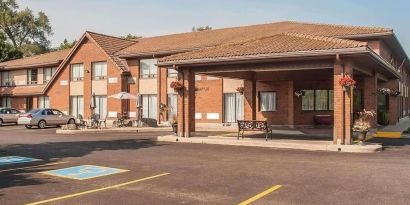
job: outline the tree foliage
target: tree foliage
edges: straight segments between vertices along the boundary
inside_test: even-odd
[[[67,39],[63,39],[65,40],[56,48],[53,50],[61,50],[68,49],[74,47],[74,45],[75,45],[77,41],[75,40],[74,40],[71,42],[70,43]]]
[[[120,38],[128,40],[135,40],[141,38],[142,38],[142,36],[132,35],[133,34],[129,34],[125,36],[120,36]]]
[[[0,62],[16,59],[22,57],[22,52],[14,48],[11,44],[6,41],[7,40],[4,34],[0,33]]]
[[[2,31],[15,49],[19,49],[23,52],[24,56],[28,56],[45,52],[49,49],[50,43],[47,36],[52,35],[52,29],[49,20],[47,16],[44,12],[40,12],[36,15],[28,8],[20,11],[18,5],[15,0],[0,0],[0,31]]]
[[[192,27],[192,32],[197,32],[201,31],[212,30],[212,27],[211,27],[207,25],[208,26],[202,26],[197,28],[195,27],[196,26]]]

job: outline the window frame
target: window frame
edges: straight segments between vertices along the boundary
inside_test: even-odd
[[[278,110],[277,107],[277,92],[275,91],[259,91],[258,94],[258,98],[259,104],[258,102],[259,107],[258,108],[259,112],[276,112]],[[264,110],[260,109],[262,108],[262,104],[261,95],[264,93],[274,93],[274,110]]]
[[[2,71],[1,74],[1,86],[4,87],[8,87],[12,86],[12,79],[10,77],[10,71]],[[6,82],[4,77],[7,72],[7,77],[6,80],[7,78]]]
[[[301,91],[313,91],[313,109],[311,110],[307,110],[303,109],[303,96],[301,99],[301,108],[300,108],[302,112],[324,112],[333,111],[334,109],[334,104],[330,110],[330,92],[332,91],[334,92],[334,90],[330,89],[305,89]],[[316,91],[318,91],[319,90],[323,90],[327,91],[327,106],[326,104],[327,109],[317,109],[316,103],[317,101]],[[334,93],[332,94],[334,95]]]
[[[170,78],[177,78],[178,76],[178,71],[172,68],[168,68],[167,71],[167,77]],[[176,72],[170,72],[170,70],[174,70]]]
[[[158,62],[158,60],[154,58],[147,58],[145,59],[140,59],[139,62],[139,77],[142,79],[150,79],[157,78],[158,74],[158,66],[156,65]],[[142,64],[145,61],[155,61],[154,65],[152,66],[155,66],[155,69],[153,69],[151,68],[151,64],[148,65],[150,65],[148,70],[148,74],[143,74],[142,69],[143,69]],[[154,70],[156,71],[152,72],[150,72]]]
[[[70,67],[70,80],[73,81],[83,81],[84,79],[84,64],[82,63],[73,63],[75,64],[71,64]],[[80,76],[78,77],[74,77],[74,66],[76,66],[77,65],[82,65],[82,71],[81,73],[80,71]],[[82,76],[81,74],[82,73]]]
[[[91,63],[91,70],[92,80],[103,80],[107,79],[108,71],[108,66],[107,61],[96,61]],[[102,64],[100,63],[105,63],[105,70],[104,75],[95,75],[95,65],[98,64]]]
[[[43,68],[43,84],[47,84],[51,79],[54,75],[56,71],[56,67],[45,67],[47,68]],[[48,71],[50,71],[50,79],[48,80],[46,80],[47,72]]]
[[[36,68],[34,69],[27,69],[26,72],[26,84],[29,85],[33,85],[38,84],[38,69]],[[33,80],[33,76],[34,78],[36,80]],[[35,73],[35,75],[32,74]]]

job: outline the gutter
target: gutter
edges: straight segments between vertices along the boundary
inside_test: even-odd
[[[311,57],[327,55],[334,55],[343,53],[344,54],[356,54],[365,53],[368,51],[367,47],[359,47],[357,48],[350,48],[326,50],[299,51],[293,52],[278,53],[264,54],[241,56],[224,57],[210,58],[199,59],[185,60],[168,61],[160,62],[159,61],[158,66],[164,66],[185,65],[190,65],[204,63],[232,62],[237,61],[253,60],[276,59],[284,58],[301,57]]]

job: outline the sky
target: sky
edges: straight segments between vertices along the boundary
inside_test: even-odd
[[[80,38],[85,31],[91,31],[116,36],[121,36],[129,34],[138,35],[146,37],[176,33],[190,32],[193,26],[198,27],[208,25],[215,29],[220,28],[273,22],[287,20],[309,22],[381,27],[393,28],[406,52],[410,55],[410,0],[345,0],[341,1],[319,0],[196,0],[175,0],[171,1],[159,0],[36,0],[16,0],[22,9],[27,7],[36,12],[41,11],[45,12],[50,19],[53,30],[53,34],[50,38],[53,47],[59,45],[65,38],[71,41]]]

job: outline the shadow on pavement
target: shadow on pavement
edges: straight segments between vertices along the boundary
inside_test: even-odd
[[[405,146],[409,146],[410,144],[410,139],[404,138],[373,138],[367,142],[375,143],[379,143],[383,144],[383,148],[386,149],[392,148],[396,148]]]
[[[0,189],[3,188],[19,186],[27,186],[48,183],[56,183],[30,177],[30,173],[45,171],[49,170],[46,164],[57,161],[63,158],[76,157],[81,157],[89,154],[94,151],[117,150],[135,150],[157,146],[162,146],[166,144],[156,144],[156,142],[148,139],[124,139],[122,140],[94,141],[57,142],[36,144],[21,144],[9,145],[1,147],[2,152],[0,156],[6,156],[15,155],[41,159],[44,161],[28,164],[26,163],[22,164],[8,165],[0,167]],[[12,169],[22,167],[37,166],[39,165],[45,165],[40,167],[27,168],[18,170],[2,171],[3,170]]]

